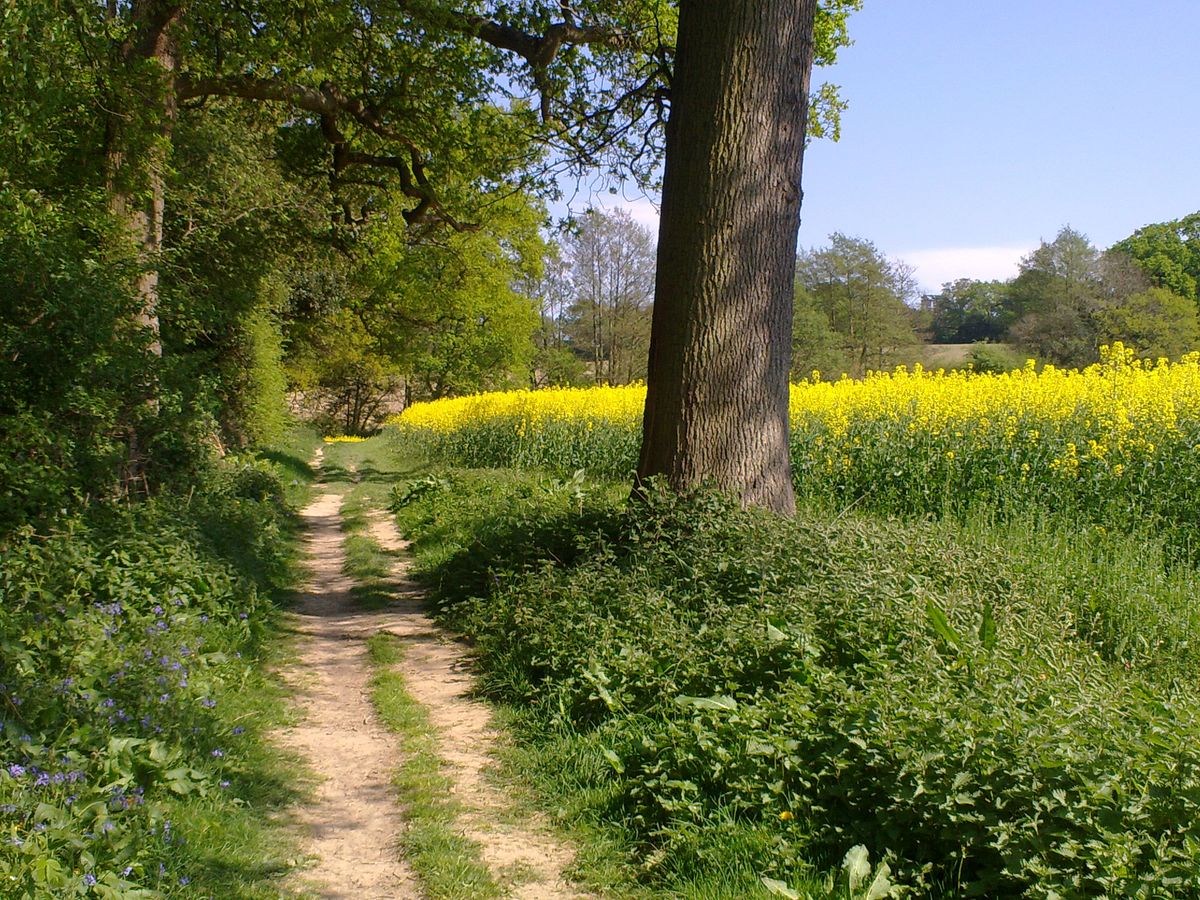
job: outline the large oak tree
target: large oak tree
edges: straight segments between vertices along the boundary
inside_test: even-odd
[[[159,285],[174,131],[181,115],[236,102],[276,109],[282,122],[280,155],[324,194],[331,229],[351,230],[405,199],[399,215],[415,231],[473,228],[488,198],[549,183],[557,165],[652,177],[663,150],[662,123],[669,114],[657,308],[642,475],[663,474],[679,488],[710,478],[749,502],[790,510],[786,411],[791,275],[800,199],[799,183],[813,61],[828,61],[845,40],[844,17],[860,0],[683,0],[581,0],[571,3],[422,0],[296,2],[207,0],[40,0],[7,16],[7,48],[28,83],[4,86],[30,92],[34,81],[73,84],[94,110],[91,144],[82,140],[78,159],[95,158],[109,209],[141,256],[141,323],[152,338],[158,331]],[[68,49],[73,71],[66,77],[35,56],[56,45]],[[41,140],[22,131],[18,153]]]
[[[787,514],[795,510],[787,436],[793,283],[801,201],[801,173],[810,103],[810,78],[815,59],[833,52],[827,29],[833,22],[826,11],[821,51],[815,43],[817,0],[682,0],[667,147],[646,409],[638,478],[662,475],[676,488],[689,488],[709,480],[749,503]]]

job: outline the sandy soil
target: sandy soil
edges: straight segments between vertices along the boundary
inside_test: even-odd
[[[400,758],[396,740],[377,719],[369,700],[369,665],[364,640],[382,629],[402,638],[406,651],[401,667],[410,693],[426,707],[439,736],[439,749],[464,812],[458,822],[464,834],[481,844],[483,861],[518,900],[552,900],[587,897],[568,887],[562,873],[572,860],[572,851],[551,838],[542,822],[516,815],[502,793],[485,777],[496,738],[488,707],[469,698],[472,682],[462,650],[423,613],[421,592],[405,578],[403,562],[398,562],[394,606],[377,612],[358,609],[350,594],[352,583],[342,572],[341,494],[327,490],[302,512],[307,528],[306,550],[311,563],[312,577],[293,614],[300,639],[296,666],[283,675],[296,689],[305,720],[280,736],[280,742],[302,756],[322,780],[314,803],[292,813],[306,834],[306,851],[315,863],[303,872],[304,887],[329,900],[384,900],[421,897],[417,879],[400,858],[396,840],[405,825],[389,782]],[[376,513],[371,520],[372,535],[386,549],[397,553],[406,547],[391,521]]]

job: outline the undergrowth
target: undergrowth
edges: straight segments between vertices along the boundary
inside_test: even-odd
[[[280,688],[264,675],[262,663],[276,653],[275,600],[293,581],[295,517],[284,497],[278,466],[246,458],[215,465],[190,494],[165,494],[133,506],[97,504],[40,528],[15,529],[0,548],[0,712],[0,810],[0,894],[6,897],[278,896],[274,880],[293,863],[290,840],[265,822],[265,813],[291,802],[299,788],[295,768],[264,742],[264,731],[281,720]],[[295,497],[309,476],[298,460],[288,474]]]
[[[620,486],[501,472],[443,472],[399,483],[393,499],[443,621],[475,641],[484,692],[516,708],[519,740],[553,809],[625,846],[645,885],[673,896],[848,895],[848,891],[939,896],[1200,896],[1200,764],[1194,600],[1200,581],[1192,570],[1168,564],[1169,553],[1152,536],[1081,532],[1051,517],[1009,522],[893,521],[809,507],[792,522],[742,510],[714,493],[681,498],[659,491],[629,507]]]

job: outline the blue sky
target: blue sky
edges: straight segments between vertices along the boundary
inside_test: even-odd
[[[849,24],[854,46],[844,49],[836,66],[816,72],[813,80],[837,83],[850,106],[843,117],[841,142],[815,141],[806,153],[801,246],[821,246],[834,230],[871,240],[885,253],[914,265],[921,287],[932,290],[953,277],[1011,277],[1021,256],[1068,223],[1103,248],[1147,223],[1172,219],[1200,209],[1200,0],[1009,0],[1003,4],[969,0],[869,0]],[[598,196],[597,203],[625,205],[648,226],[657,224],[651,201],[628,194],[628,200]]]

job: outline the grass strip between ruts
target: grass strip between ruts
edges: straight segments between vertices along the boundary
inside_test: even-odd
[[[397,665],[403,657],[404,648],[399,638],[381,631],[368,639],[368,651],[375,670],[371,680],[372,701],[385,725],[399,736],[402,761],[392,781],[404,810],[407,825],[399,841],[405,857],[422,882],[428,897],[434,900],[449,900],[499,897],[503,893],[480,858],[480,846],[462,834],[456,823],[460,807],[450,791],[451,781],[444,771],[445,765],[438,752],[436,734],[424,707],[410,695]]]

